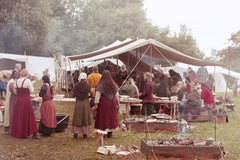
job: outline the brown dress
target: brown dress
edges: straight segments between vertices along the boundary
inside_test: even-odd
[[[90,134],[91,132],[91,121],[90,110],[89,97],[91,90],[91,86],[84,81],[82,82],[77,82],[73,89],[73,94],[76,98],[76,100],[73,117],[72,122],[72,133],[77,134]]]

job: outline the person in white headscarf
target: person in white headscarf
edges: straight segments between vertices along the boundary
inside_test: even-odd
[[[74,85],[73,92],[73,96],[76,97],[76,101],[74,111],[72,122],[72,133],[74,133],[74,138],[77,138],[78,134],[83,134],[83,138],[87,138],[87,135],[90,134],[91,130],[90,131],[91,125],[90,107],[89,100],[89,96],[91,96],[92,95],[91,86],[86,82],[87,78],[87,74],[82,72],[79,76],[79,82],[78,82]]]

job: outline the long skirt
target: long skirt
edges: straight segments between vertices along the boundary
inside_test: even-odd
[[[48,135],[49,136],[53,133],[55,132],[55,128],[50,128],[43,125],[42,120],[40,120],[38,132],[43,134],[44,135]]]
[[[142,109],[141,114],[144,115],[150,115],[155,113],[154,105],[151,103],[144,103],[142,107]]]
[[[34,112],[30,97],[29,90],[25,88],[17,88],[17,95],[15,105],[13,118],[11,128],[11,135],[12,135],[19,138],[23,138],[28,136],[34,133],[37,133],[38,130],[37,127]]]
[[[95,129],[99,129],[103,131],[110,131],[114,130],[118,127],[117,112],[117,103],[115,95],[110,101],[105,95],[104,97],[103,93],[100,98],[99,104],[98,105],[97,112],[95,120]]]
[[[74,111],[72,123],[72,133],[79,134],[90,134],[91,132],[90,127],[91,129],[91,119],[90,110],[90,106],[88,98],[83,100],[77,99],[76,100]]]
[[[46,135],[50,135],[55,132],[56,124],[56,116],[55,105],[53,100],[49,100],[49,101],[42,102],[40,110],[41,116],[41,118],[39,126],[38,132]]]

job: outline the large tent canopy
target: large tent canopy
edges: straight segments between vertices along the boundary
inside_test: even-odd
[[[121,42],[117,41],[110,45],[106,47],[104,47],[96,51],[79,55],[71,56],[67,57],[72,61],[76,60],[87,61],[93,61],[105,59],[107,58],[119,56],[119,59],[123,61],[123,62],[127,62],[129,58],[129,53],[133,53],[134,50],[135,54],[135,57],[139,59],[144,55],[145,55],[166,61],[181,62],[187,64],[198,66],[219,66],[219,64],[209,62],[198,59],[184,54],[159,42],[153,39],[146,40],[144,39],[135,39],[133,40],[129,38]]]

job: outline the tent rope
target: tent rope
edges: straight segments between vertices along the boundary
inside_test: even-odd
[[[127,76],[125,80],[123,82],[119,88],[119,91],[121,89],[123,85],[130,76],[135,69],[138,64],[139,64],[142,59],[146,54],[147,50],[148,51],[150,47],[150,44],[143,54],[143,56],[141,57],[133,68]]]
[[[158,54],[159,52],[162,57],[163,55],[164,60],[165,60],[172,66],[174,66],[162,53],[156,46],[152,46],[158,51]]]

